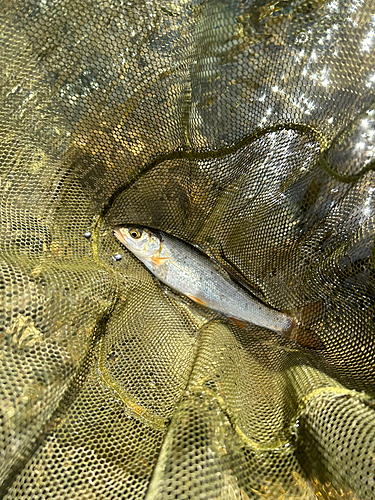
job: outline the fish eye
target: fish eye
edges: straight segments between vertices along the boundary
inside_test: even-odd
[[[139,239],[141,237],[142,233],[142,231],[140,229],[136,228],[132,228],[128,230],[130,235],[133,239]]]

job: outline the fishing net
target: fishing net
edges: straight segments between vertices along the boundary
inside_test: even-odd
[[[279,499],[375,499],[375,369],[374,360],[375,278],[374,272],[375,194],[375,5],[362,0],[157,1],[5,0],[0,3],[0,151],[1,341],[0,449],[1,498],[8,499],[205,499],[220,500]],[[130,223],[160,229],[200,249],[238,278],[260,301],[277,310],[304,315],[306,345],[254,325],[241,326],[182,297],[157,281],[113,236],[113,226]]]

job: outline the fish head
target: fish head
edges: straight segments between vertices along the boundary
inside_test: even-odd
[[[116,226],[114,229],[114,234],[121,243],[141,260],[150,258],[159,253],[161,248],[161,239],[159,236],[148,229],[137,226]]]

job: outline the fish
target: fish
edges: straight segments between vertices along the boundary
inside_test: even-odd
[[[226,316],[239,326],[248,323],[254,324],[285,336],[306,347],[321,347],[312,334],[307,334],[312,338],[300,343],[300,336],[297,332],[302,322],[302,314],[294,315],[276,310],[262,303],[245,290],[238,284],[223,270],[219,270],[217,264],[203,252],[175,237],[161,231],[152,230],[145,227],[128,225],[124,226],[114,226],[113,234],[116,238],[146,266],[156,278],[169,287],[200,305]]]

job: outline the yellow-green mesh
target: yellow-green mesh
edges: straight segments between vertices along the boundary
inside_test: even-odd
[[[375,141],[375,7],[373,2],[341,1],[218,1],[158,2],[55,0],[4,1],[0,3],[0,293],[0,449],[0,497],[6,499],[135,499],[140,500],[375,499],[374,317]],[[275,309],[297,313],[304,307],[308,337],[321,339],[320,349],[308,349],[257,326],[241,328],[210,311],[205,311],[162,285],[112,236],[113,225],[135,223],[163,230],[201,248],[249,285],[258,298]]]

